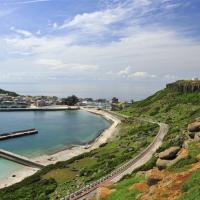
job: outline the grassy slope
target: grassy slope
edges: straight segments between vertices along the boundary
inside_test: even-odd
[[[128,116],[141,116],[149,118],[149,117],[159,121],[168,123],[170,126],[169,132],[165,138],[162,147],[157,151],[161,151],[171,146],[176,145],[181,145],[183,141],[187,138],[187,124],[193,121],[195,118],[200,117],[200,92],[190,92],[184,93],[180,92],[167,88],[160,91],[143,101],[137,102],[130,107],[118,112]],[[184,194],[179,200],[193,200],[200,199],[200,184],[199,180],[200,176],[200,169],[184,184],[183,189]],[[166,170],[177,172],[187,170],[190,166],[190,164],[197,162],[196,157],[200,152],[200,146],[195,146],[193,142],[189,146],[189,155],[187,159],[179,161],[177,164]],[[122,183],[127,181],[131,184],[135,183],[135,173],[133,175],[118,183],[119,187],[122,184],[122,188],[113,193],[112,193],[110,197],[115,196],[118,192],[128,189]],[[156,159],[154,156],[150,161],[139,169],[136,171],[142,170],[146,170],[150,169],[155,165]],[[124,200],[126,199],[123,195],[118,198],[118,200]],[[134,194],[132,200],[137,199]]]
[[[123,122],[118,129],[119,132],[117,136],[108,143],[93,151],[82,155],[65,162],[60,162],[55,165],[52,165],[48,167],[31,177],[14,186],[1,190],[0,191],[0,199],[4,200],[5,199],[21,200],[30,199],[55,199],[55,192],[58,197],[62,197],[70,192],[75,191],[82,186],[103,176],[110,172],[114,169],[119,165],[126,161],[135,156],[144,149],[147,145],[151,143],[158,131],[158,125],[152,124],[145,122],[140,122],[136,120],[131,119]],[[38,185],[38,187],[34,186]]]
[[[154,119],[161,122],[164,122],[170,125],[170,129],[169,132],[165,138],[161,150],[173,145],[180,145],[183,141],[187,134],[187,124],[194,120],[196,118],[200,116],[200,92],[182,93],[167,88],[158,92],[154,95],[142,101],[136,103],[132,106],[124,110],[120,111],[120,113],[130,116],[142,116]]]

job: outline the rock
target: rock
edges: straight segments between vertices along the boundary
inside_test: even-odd
[[[176,158],[172,160],[164,160],[159,158],[156,163],[156,166],[159,167],[157,168],[161,170],[171,166],[178,162],[179,161],[183,159],[186,159],[188,156],[188,150],[183,148],[178,152],[178,153]]]
[[[196,156],[196,158],[199,162],[200,161],[200,154]]]
[[[168,149],[167,149],[164,151],[160,153],[159,154],[159,158],[165,160],[171,160],[175,158],[177,154],[180,150],[180,147],[178,147],[174,146],[176,147],[171,147]]]
[[[195,133],[194,140],[200,140],[200,132],[196,132],[198,133]]]
[[[156,166],[159,167],[157,168],[161,170],[164,169],[169,165],[170,161],[171,160],[163,160],[159,158],[158,157],[158,161],[157,159]]]
[[[134,151],[134,148],[130,147],[129,149],[128,147],[128,152],[130,152]]]
[[[199,132],[200,130],[200,121],[195,121],[197,122],[194,122],[188,125],[188,131],[191,132]]]
[[[151,170],[150,170],[146,173],[146,177],[147,183],[149,186],[152,186],[156,184],[163,179],[165,175],[164,172],[163,172],[159,170],[157,169],[159,168],[155,168]]]
[[[195,132],[188,132],[189,137],[192,139],[194,139],[195,136]]]

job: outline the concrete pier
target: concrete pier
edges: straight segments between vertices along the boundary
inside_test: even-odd
[[[31,160],[31,159],[25,157],[11,152],[1,149],[0,150],[0,157],[4,158],[5,159],[13,161],[19,164],[35,168],[42,168],[45,166],[41,164]]]
[[[13,132],[0,134],[0,140],[5,140],[13,138],[25,136],[30,135],[37,134],[38,132],[38,130],[34,129],[28,129],[26,130],[25,130]]]

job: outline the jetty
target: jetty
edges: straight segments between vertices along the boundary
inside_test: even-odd
[[[8,160],[13,161],[19,164],[35,168],[39,168],[39,169],[44,167],[45,166],[41,164],[31,160],[31,159],[28,158],[14,153],[1,149],[0,150],[0,157],[1,157]]]
[[[38,132],[38,130],[34,129],[26,129],[28,130],[24,130],[12,132],[0,134],[0,140],[5,140],[13,138],[25,136],[30,135],[37,134]]]
[[[17,111],[21,112],[24,111],[22,112],[29,111],[59,111],[74,110],[78,110],[81,108],[78,106],[44,106],[42,107],[35,107],[19,108],[1,108],[0,106],[0,112],[17,112]]]

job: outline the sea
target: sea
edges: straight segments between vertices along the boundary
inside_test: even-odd
[[[102,117],[85,111],[80,110],[76,111],[68,111],[28,111],[22,112],[0,112],[0,134],[6,133],[14,131],[18,131],[27,129],[34,128],[38,130],[38,134],[5,140],[0,142],[0,149],[2,149],[16,153],[27,157],[32,158],[46,154],[51,154],[64,149],[69,148],[74,145],[86,144],[93,140],[104,130],[110,126],[109,122]],[[0,180],[10,175],[15,171],[23,167],[22,166],[13,162],[0,158]]]

